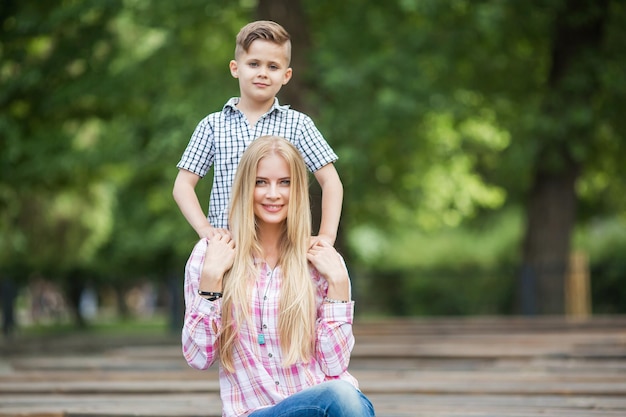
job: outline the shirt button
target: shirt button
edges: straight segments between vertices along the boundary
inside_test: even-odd
[[[263,326],[264,329],[267,329],[267,325],[265,323]]]
[[[278,386],[279,385],[279,381],[275,381],[275,385]]]
[[[273,356],[272,353],[269,353],[268,356],[270,358],[274,357]]]
[[[215,311],[215,307],[213,306],[211,306],[210,309],[210,311],[214,312]]]

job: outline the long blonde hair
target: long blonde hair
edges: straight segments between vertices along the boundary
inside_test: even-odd
[[[253,197],[259,160],[270,155],[280,155],[288,164],[290,171],[290,193],[287,218],[283,226],[278,264],[282,268],[283,276],[279,305],[278,331],[286,367],[299,361],[308,362],[311,358],[314,350],[316,312],[313,282],[310,277],[306,255],[311,234],[311,218],[308,189],[308,173],[303,160],[296,148],[284,138],[273,136],[264,136],[253,141],[241,158],[233,184],[229,216],[231,233],[236,243],[236,252],[233,266],[224,278],[223,285],[222,330],[220,334],[220,357],[225,370],[234,371],[232,350],[238,342],[238,330],[246,320],[251,325],[251,290],[259,273],[258,267],[254,261],[255,256],[264,256],[259,241],[253,206]]]

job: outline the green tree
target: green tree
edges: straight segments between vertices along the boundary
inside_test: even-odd
[[[529,291],[534,291],[535,299],[525,300],[526,310],[546,314],[562,314],[565,310],[564,291],[573,234],[577,215],[577,197],[576,185],[589,161],[599,150],[597,146],[600,122],[611,122],[602,118],[603,108],[602,97],[609,85],[602,85],[602,75],[608,52],[605,47],[605,37],[610,28],[609,0],[600,1],[556,2],[550,10],[550,23],[547,27],[548,64],[543,75],[543,91],[539,98],[535,120],[528,130],[529,136],[534,137],[531,186],[527,198],[527,223],[523,251],[523,284],[529,286]]]
[[[116,109],[109,93],[117,80],[110,72],[109,61],[116,55],[118,48],[116,37],[108,26],[119,10],[122,2],[109,0],[74,3],[62,1],[38,2],[3,2],[0,11],[1,42],[0,81],[3,86],[0,93],[0,203],[2,207],[0,245],[0,261],[6,269],[33,270],[55,277],[63,284],[68,284],[71,271],[87,264],[107,238],[111,223],[109,212],[111,193],[94,168],[99,160],[93,149],[97,136],[98,121],[110,120]]]
[[[417,282],[412,269],[420,259],[435,269],[435,260],[459,254],[449,235],[471,247],[473,228],[495,229],[499,214],[525,209],[525,239],[507,225],[497,245],[471,249],[472,256],[457,255],[453,261],[463,270],[474,268],[481,273],[499,261],[524,265],[536,284],[534,312],[562,312],[562,278],[574,228],[595,216],[623,215],[626,205],[623,156],[626,128],[619,109],[623,107],[626,30],[620,24],[626,13],[623,3],[615,0],[587,1],[536,0],[521,2],[486,0],[311,1],[261,0],[257,2],[115,0],[74,2],[5,1],[1,5],[0,94],[0,262],[6,267],[43,272],[76,291],[88,276],[116,287],[120,294],[137,279],[180,279],[187,254],[196,237],[170,198],[175,166],[197,122],[239,91],[228,70],[237,30],[252,18],[269,18],[283,23],[294,37],[294,78],[281,92],[281,101],[310,114],[339,155],[338,168],[346,189],[341,227],[351,239],[341,243],[356,271],[367,271],[379,292],[393,276],[397,286],[382,298],[407,313],[413,293],[434,294],[429,282]],[[208,203],[210,180],[202,180],[198,192],[203,203]],[[519,239],[520,255],[501,246]]]
[[[526,209],[526,228],[521,263],[526,271],[531,270],[535,285],[533,313],[563,313],[563,283],[574,227],[586,219],[575,212],[579,201],[585,199],[586,215],[608,205],[602,198],[610,191],[623,190],[624,171],[620,159],[624,145],[624,121],[615,112],[625,86],[623,72],[617,69],[625,62],[623,48],[617,47],[624,38],[624,5],[615,1],[592,1],[570,2],[546,0],[523,2],[481,1],[406,1],[358,6],[355,1],[306,3],[313,16],[315,74],[324,74],[320,81],[323,125],[332,127],[331,137],[341,142],[340,154],[349,160],[341,171],[347,183],[346,208],[351,229],[364,222],[374,223],[379,229],[399,223],[424,229],[444,225],[456,225],[485,211],[508,205],[522,204]],[[624,211],[623,197],[610,197],[613,212]],[[602,172],[604,182],[597,181]]]

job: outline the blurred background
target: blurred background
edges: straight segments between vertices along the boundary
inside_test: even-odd
[[[182,291],[184,264],[197,238],[170,196],[178,162],[198,121],[240,93],[228,70],[237,31],[250,20],[267,19],[281,23],[292,34],[294,78],[279,94],[280,101],[310,115],[340,157],[336,165],[346,189],[338,246],[349,263],[359,316],[568,315],[577,317],[626,313],[626,24],[626,3],[618,0],[388,0],[189,0],[167,1],[133,0],[3,0],[0,4],[0,288],[4,335],[50,328],[83,328],[130,322],[177,332],[182,321]],[[207,208],[211,178],[203,179],[196,190]],[[319,191],[312,180],[313,210],[319,213]]]

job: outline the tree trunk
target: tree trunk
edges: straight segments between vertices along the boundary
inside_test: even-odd
[[[256,13],[258,19],[275,21],[284,27],[289,33],[291,37],[292,49],[291,66],[293,70],[293,76],[289,83],[280,90],[279,95],[280,103],[288,104],[295,109],[308,114],[312,107],[307,105],[306,97],[313,87],[306,82],[307,78],[306,69],[309,68],[308,59],[311,43],[306,17],[299,0],[259,0]]]
[[[308,58],[310,54],[311,44],[310,35],[306,16],[299,0],[260,0],[257,7],[257,18],[261,20],[272,20],[282,25],[289,33],[291,37],[292,49],[291,66],[293,70],[293,76],[287,85],[282,88],[278,96],[281,104],[288,104],[294,109],[307,114],[315,121],[316,115],[307,98],[314,87],[313,83],[306,72],[310,67]],[[317,234],[321,219],[321,188],[313,177],[310,182],[310,194],[312,213],[312,219],[313,233]],[[338,229],[336,245],[338,249],[342,248],[342,233]],[[326,134],[322,132],[327,140]]]
[[[551,65],[546,94],[542,108],[543,115],[549,119],[550,129],[538,131],[540,147],[539,156],[526,210],[527,226],[523,249],[523,261],[521,277],[521,311],[526,314],[565,314],[565,280],[570,252],[570,242],[576,219],[577,200],[575,187],[580,171],[581,162],[572,151],[576,143],[587,148],[593,132],[593,117],[582,123],[573,116],[577,109],[589,109],[598,84],[597,66],[593,57],[600,53],[604,26],[608,12],[608,0],[583,0],[562,3],[562,7],[556,13],[555,27],[551,57]]]
[[[88,325],[82,313],[80,306],[80,301],[81,295],[85,287],[85,272],[79,269],[75,269],[67,273],[63,282],[64,283],[63,287],[69,308],[73,317],[75,326],[80,329],[83,329]]]
[[[570,238],[575,222],[576,203],[575,182],[578,175],[575,167],[569,167],[566,172],[561,174],[543,173],[537,175],[531,192],[527,209],[527,227],[524,245],[524,271],[522,285],[526,287],[523,292],[522,309],[525,314],[562,314],[564,310],[564,286],[570,247]]]

